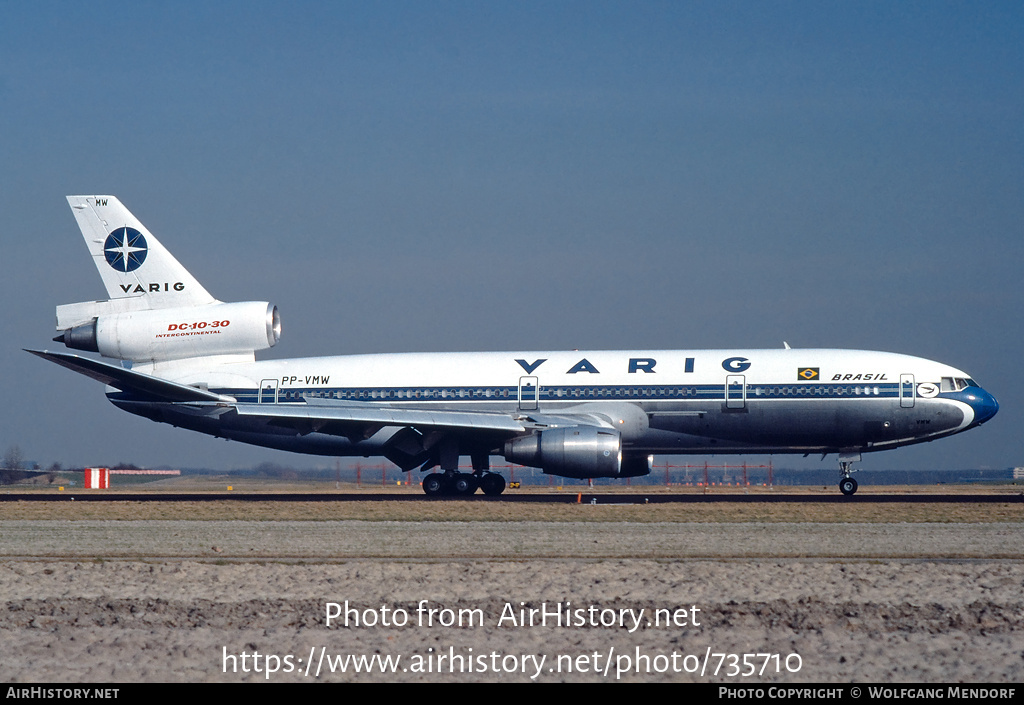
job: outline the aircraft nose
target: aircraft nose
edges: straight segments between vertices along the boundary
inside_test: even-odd
[[[971,387],[965,390],[968,402],[973,409],[975,417],[973,425],[979,425],[991,419],[998,411],[999,405],[993,395],[978,387]]]

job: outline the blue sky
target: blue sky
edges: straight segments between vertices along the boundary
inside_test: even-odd
[[[329,463],[201,437],[124,414],[105,401],[99,385],[21,352],[24,347],[52,347],[54,305],[102,297],[102,291],[63,196],[78,193],[116,194],[219,299],[273,301],[283,311],[284,337],[272,357],[383,351],[608,348],[829,347],[891,350],[936,359],[965,369],[997,396],[1003,409],[987,427],[942,442],[868,457],[864,467],[1004,467],[1024,463],[1019,434],[1024,384],[1014,370],[1022,347],[1020,264],[1024,248],[1024,8],[1018,3],[459,3],[39,3],[0,4],[0,158],[8,214],[0,295],[4,304],[0,358],[16,402],[0,413],[0,446],[19,444],[27,458],[76,465],[120,462],[232,468],[268,460],[302,466]]]

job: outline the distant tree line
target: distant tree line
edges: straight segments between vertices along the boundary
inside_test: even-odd
[[[33,463],[31,468],[28,467],[21,450],[18,445],[10,445],[2,457],[2,467],[0,467],[0,485],[9,485],[25,478],[27,474],[32,473],[37,475],[32,482],[38,482],[37,478],[41,470],[38,464]],[[54,462],[49,469],[42,474],[50,485],[54,483],[62,469],[61,463]]]

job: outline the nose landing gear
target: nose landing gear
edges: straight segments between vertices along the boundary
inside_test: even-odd
[[[857,481],[850,476],[853,471],[852,464],[861,460],[861,455],[858,453],[840,453],[839,458],[840,469],[842,476],[839,482],[839,488],[842,494],[846,496],[851,496],[856,493],[858,486]]]
[[[839,481],[839,488],[842,493],[847,496],[851,496],[857,491],[858,485],[857,481],[851,477],[845,477]]]

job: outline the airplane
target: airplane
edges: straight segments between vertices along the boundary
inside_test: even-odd
[[[279,309],[267,301],[226,303],[214,298],[115,197],[108,195],[66,197],[110,298],[57,306],[55,340],[71,349],[93,352],[118,364],[66,352],[27,351],[108,385],[106,395],[116,407],[151,420],[245,443],[308,454],[386,458],[404,470],[431,471],[421,482],[429,496],[501,495],[507,485],[502,475],[490,469],[491,456],[568,478],[629,478],[650,474],[655,454],[838,454],[841,494],[854,495],[859,484],[850,475],[862,454],[935,440],[981,426],[998,412],[998,401],[963,371],[934,361],[896,353],[829,349],[715,350],[652,350],[370,354],[256,361],[255,353],[273,347],[282,336]],[[470,456],[472,473],[458,470],[463,456]]]

